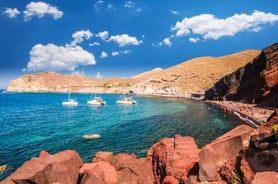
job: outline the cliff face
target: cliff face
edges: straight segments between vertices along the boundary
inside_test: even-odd
[[[76,75],[65,76],[57,73],[49,72],[26,75],[12,81],[7,90],[13,92],[66,92],[70,89],[72,92],[89,93],[93,90],[97,93],[118,93],[132,91],[136,94],[149,95],[178,95],[187,96],[193,93],[203,93],[222,77],[230,73],[243,66],[254,58],[259,55],[260,52],[256,50],[248,50],[237,53],[220,57],[204,57],[196,58],[166,69],[157,68],[128,79],[120,78],[112,78],[92,79],[84,76]]]
[[[262,50],[261,54],[252,61],[245,66],[240,68],[234,72],[222,78],[210,89],[206,91],[205,96],[208,99],[223,99],[239,101],[244,101],[250,103],[257,103],[262,106],[278,107],[278,42]]]

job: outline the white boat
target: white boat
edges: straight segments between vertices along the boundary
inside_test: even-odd
[[[87,101],[87,104],[90,105],[98,105],[96,106],[106,105],[106,102],[100,97],[98,97],[94,96],[94,98],[90,100]]]
[[[68,101],[66,101],[62,102],[62,105],[65,106],[77,106],[78,105],[78,101],[77,103],[76,99],[68,99]]]
[[[129,104],[127,105],[137,104],[137,103],[134,99],[130,97],[125,97],[124,95],[124,97],[116,102],[118,104]]]
[[[77,106],[78,104],[79,103],[75,100],[77,99],[71,99],[70,96],[70,90],[68,93],[68,100],[63,102],[62,103],[63,106]]]

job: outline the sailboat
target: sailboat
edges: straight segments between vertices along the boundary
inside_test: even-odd
[[[91,99],[87,101],[87,104],[90,105],[96,105],[97,106],[106,105],[106,103],[101,97],[97,97],[95,93],[93,94],[95,95],[91,95]]]
[[[67,101],[63,101],[62,104],[64,106],[77,106],[78,104],[79,103],[75,100],[77,99],[71,99],[70,96],[70,90],[68,90],[68,100]]]
[[[137,103],[133,98],[129,97],[126,97],[124,94],[123,98],[122,98],[115,103],[120,104],[127,104],[128,105],[137,104]]]
[[[88,105],[98,105],[96,106],[106,105],[106,102],[100,97],[96,97],[95,94],[93,100],[92,97],[90,101],[89,99],[87,102]]]

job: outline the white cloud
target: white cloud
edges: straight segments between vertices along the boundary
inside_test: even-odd
[[[118,43],[120,47],[127,45],[139,45],[143,43],[143,41],[138,41],[136,37],[132,37],[127,34],[123,34],[121,35],[111,36],[109,39],[109,41],[113,41],[117,43],[117,45]]]
[[[81,65],[92,65],[96,64],[95,58],[94,55],[82,49],[81,47],[77,46],[71,47],[73,46],[57,46],[51,43],[47,45],[38,44],[34,46],[30,52],[30,60],[27,65],[26,69],[23,70],[28,71],[35,71],[33,72],[42,71],[61,71],[65,70],[70,71],[74,71]]]
[[[170,40],[170,38],[165,38],[163,41],[164,44],[170,47],[172,44]]]
[[[98,1],[94,4],[94,8],[95,6],[96,10],[99,10],[100,9],[100,5],[101,7],[104,3],[104,1],[100,0]]]
[[[112,56],[116,56],[120,54],[118,51],[114,51],[110,54],[112,54]]]
[[[38,16],[40,18],[47,14],[52,15],[54,19],[58,19],[62,17],[63,13],[62,11],[58,10],[58,8],[49,4],[48,4],[44,2],[31,2],[26,6],[26,10],[23,12],[25,17],[25,19],[26,21],[31,19],[34,16]]]
[[[189,18],[185,18],[181,21],[176,22],[175,26],[171,28],[172,31],[176,31],[176,36],[185,36],[189,34],[193,34],[200,35],[205,39],[217,39],[224,36],[233,36],[241,31],[253,31],[257,32],[257,31],[261,30],[261,26],[268,24],[272,24],[278,21],[278,15],[258,11],[254,11],[251,15],[243,14],[236,14],[230,17],[224,19],[220,19],[211,14],[203,14]]]
[[[170,12],[171,14],[176,15],[181,14],[179,12],[174,10],[170,10]]]
[[[98,42],[92,42],[94,43],[90,43],[89,46],[91,47],[96,46],[100,46],[100,43]]]
[[[108,54],[104,51],[102,51],[101,54],[101,56],[99,57],[103,58],[107,58],[108,56]]]
[[[117,10],[117,8],[113,5],[115,4],[109,3],[106,8],[106,10],[112,11],[113,10]]]
[[[101,74],[99,73],[101,72],[97,72],[96,77],[95,75],[96,79],[102,78]]]
[[[82,31],[78,31],[74,33],[73,34],[72,36],[74,39],[71,43],[70,45],[72,46],[76,46],[76,44],[83,42],[85,38],[87,40],[91,38],[93,35],[89,30],[83,31],[85,30],[80,30]]]
[[[201,40],[197,37],[195,38],[191,37],[190,39],[189,37],[189,41],[195,43],[199,42]]]
[[[109,32],[107,31],[102,31],[104,32],[100,32],[95,35],[96,37],[101,38],[103,41],[107,41],[109,34]]]
[[[160,47],[164,44],[162,42],[154,41],[156,42],[152,43],[152,46],[155,47]]]
[[[131,50],[125,50],[123,51],[119,52],[123,54],[127,54],[131,53]]]
[[[9,18],[13,18],[17,17],[18,14],[20,14],[20,11],[17,10],[17,8],[12,8],[14,9],[10,8],[5,8],[7,9],[3,12],[8,15]]]
[[[126,1],[124,6],[127,8],[134,8],[135,6],[134,2],[130,1]]]

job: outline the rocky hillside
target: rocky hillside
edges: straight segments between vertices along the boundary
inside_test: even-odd
[[[240,68],[231,74],[224,77],[217,82],[214,87],[206,91],[206,99],[222,99],[224,98],[228,100],[244,101],[250,103],[257,103],[262,106],[278,107],[278,43],[276,43],[262,50],[261,54],[252,61],[245,66]]]
[[[202,57],[193,59],[182,63],[167,69],[157,68],[151,71],[145,72],[129,79],[117,78],[97,79],[92,79],[84,76],[76,75],[65,76],[57,73],[49,72],[26,75],[12,81],[7,90],[11,92],[67,92],[69,89],[73,92],[88,93],[94,91],[98,93],[116,93],[127,92],[131,90],[136,94],[159,95],[189,95],[192,93],[202,93],[213,86],[213,84],[226,75],[245,65],[247,63],[253,60],[260,52],[256,50],[247,50],[242,52],[220,57]]]

